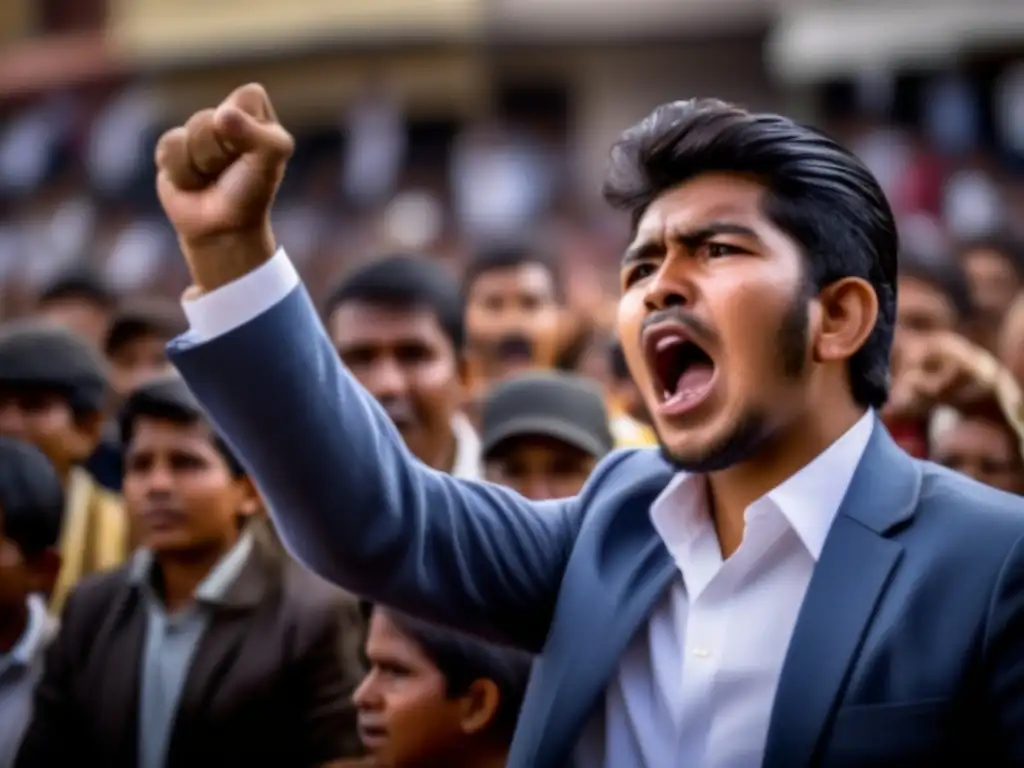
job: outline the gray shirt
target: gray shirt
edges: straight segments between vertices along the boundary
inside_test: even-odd
[[[224,556],[197,588],[193,601],[182,610],[169,614],[151,586],[153,555],[147,550],[140,550],[135,554],[131,567],[131,578],[140,588],[147,609],[147,621],[139,702],[139,768],[164,768],[178,702],[192,659],[206,629],[211,615],[210,608],[220,602],[227,590],[239,575],[252,550],[253,542],[251,535],[242,536],[234,548]]]
[[[45,601],[38,594],[28,597],[28,626],[17,644],[7,654],[0,654],[0,768],[12,768],[24,732],[31,718],[35,686],[41,676],[45,648],[56,632],[56,622],[48,613]]]

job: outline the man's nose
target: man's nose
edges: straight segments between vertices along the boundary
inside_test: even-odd
[[[645,288],[644,299],[645,307],[650,311],[656,311],[676,307],[684,307],[692,303],[696,290],[691,279],[685,272],[685,268],[675,260],[668,256],[661,264],[657,272],[652,275]]]
[[[366,387],[375,398],[379,399],[400,397],[406,394],[407,386],[405,373],[397,361],[392,358],[384,358],[376,362],[369,373],[366,383]]]
[[[364,678],[352,694],[352,702],[358,709],[367,710],[374,708],[374,703],[378,698],[375,692],[375,673],[372,669]]]

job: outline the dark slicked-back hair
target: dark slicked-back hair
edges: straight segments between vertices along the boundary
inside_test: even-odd
[[[844,277],[864,278],[874,287],[880,309],[875,328],[862,348],[850,359],[849,374],[852,395],[859,404],[878,408],[887,400],[889,385],[889,359],[895,325],[898,237],[893,213],[876,179],[859,159],[825,135],[778,115],[753,113],[717,100],[696,99],[661,105],[642,121],[625,132],[613,148],[603,196],[613,207],[631,213],[634,228],[649,205],[663,193],[703,173],[733,173],[751,176],[765,186],[764,212],[769,219],[803,248],[809,282],[819,289]]]
[[[462,353],[465,341],[464,320],[464,304],[458,281],[439,264],[426,258],[413,255],[398,254],[385,256],[357,267],[343,276],[330,293],[324,305],[324,312],[327,317],[349,301],[394,308],[401,311],[424,310],[432,313],[458,354]]]

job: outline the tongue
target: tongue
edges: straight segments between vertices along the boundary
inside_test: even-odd
[[[710,384],[714,371],[713,365],[703,362],[690,364],[678,380],[676,387],[676,395],[685,397],[698,393]]]

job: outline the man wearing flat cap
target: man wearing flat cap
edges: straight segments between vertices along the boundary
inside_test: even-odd
[[[514,489],[528,498],[538,500],[568,497],[578,493],[596,465],[613,448],[614,440],[610,431],[608,415],[601,392],[589,379],[566,373],[545,371],[525,374],[501,382],[485,396],[482,411],[482,445],[486,479]]]

